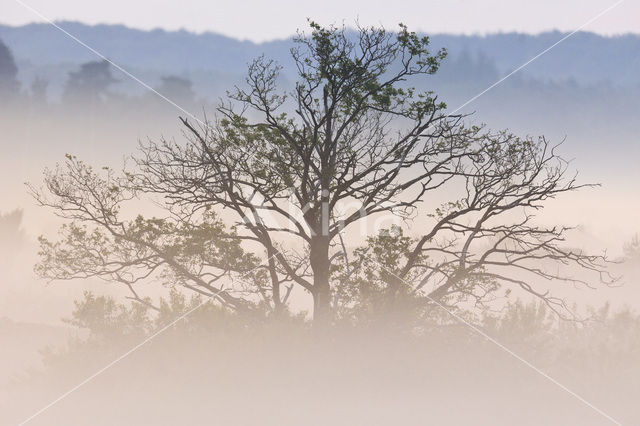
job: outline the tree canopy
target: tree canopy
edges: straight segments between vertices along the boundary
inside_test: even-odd
[[[19,90],[19,84],[17,79],[18,69],[11,51],[0,39],[0,95],[9,96],[16,95]]]
[[[275,313],[286,311],[293,289],[300,288],[312,296],[314,319],[324,323],[338,317],[368,317],[409,310],[425,312],[435,305],[452,306],[465,302],[481,307],[503,291],[516,288],[534,295],[559,312],[567,312],[564,300],[555,296],[538,282],[592,285],[591,279],[573,278],[570,267],[593,273],[594,280],[607,284],[613,281],[604,268],[606,258],[566,247],[564,242],[569,226],[540,226],[535,215],[549,199],[582,187],[547,138],[519,137],[506,130],[496,131],[470,124],[467,116],[446,114],[446,105],[431,91],[417,91],[411,83],[436,73],[447,51],[431,51],[428,37],[421,37],[401,25],[396,33],[380,28],[360,28],[355,35],[340,27],[324,27],[310,21],[310,34],[300,32],[290,53],[299,77],[291,90],[281,89],[279,64],[262,56],[249,65],[245,85],[236,87],[220,105],[213,120],[183,119],[186,141],[165,140],[143,143],[133,170],[118,174],[110,168],[100,173],[71,155],[63,166],[45,174],[46,191],[34,190],[35,199],[69,221],[57,243],[42,239],[42,260],[37,270],[50,280],[97,276],[127,284],[135,296],[138,282],[160,274],[166,281],[215,298],[232,309],[262,308]],[[404,224],[346,243],[345,236],[354,234],[357,225],[383,215],[399,218]],[[161,204],[163,217],[125,219],[122,206],[143,197],[151,197]]]
[[[68,100],[75,102],[79,101],[96,103],[101,101],[107,92],[108,88],[117,81],[112,75],[109,62],[105,60],[99,61],[92,61],[82,64],[79,70],[70,72],[64,91],[64,97]]]

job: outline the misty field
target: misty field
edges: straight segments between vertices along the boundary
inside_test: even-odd
[[[637,284],[640,277],[636,116],[640,81],[634,73],[640,36],[604,37],[589,33],[473,36],[426,35],[406,27],[324,25],[310,20],[292,39],[260,44],[203,35],[65,23],[25,27],[0,26],[0,66],[0,189],[4,194],[0,210],[0,423],[5,424],[238,424],[380,425],[399,424],[640,424],[640,319]],[[105,55],[74,40],[73,30],[102,47],[121,46]],[[206,44],[218,61],[179,56]],[[603,71],[589,68],[589,62],[610,64]],[[149,54],[151,48],[167,50],[162,59]]]

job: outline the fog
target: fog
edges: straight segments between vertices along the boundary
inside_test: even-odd
[[[490,342],[467,332],[462,326],[448,325],[444,330],[411,337],[392,330],[342,330],[327,339],[290,325],[265,326],[248,332],[227,323],[226,330],[190,330],[178,326],[147,344],[33,419],[31,424],[169,424],[182,423],[205,424],[404,424],[425,423],[458,424],[608,424],[609,420]],[[639,373],[637,365],[638,319],[634,322],[618,321],[594,332],[575,331],[554,337],[530,324],[514,330],[490,330],[494,336],[549,375],[623,424],[636,423]],[[3,416],[8,425],[21,422],[127,351],[138,339],[129,337],[123,341],[97,342],[76,349],[69,355],[49,360],[46,376],[39,372],[23,373],[3,395]]]
[[[39,206],[33,192],[48,192],[45,169],[55,171],[69,153],[97,169],[138,170],[132,157],[141,158],[140,145],[165,140],[184,146],[189,133],[178,117],[186,114],[154,93],[107,82],[94,98],[73,97],[73,72],[81,74],[81,64],[64,64],[66,82],[40,90],[32,81],[16,80],[17,88],[3,92],[0,108],[0,373],[0,424],[178,424],[533,424],[637,424],[640,420],[636,402],[640,396],[640,289],[640,250],[637,238],[640,203],[636,115],[640,107],[638,83],[550,81],[528,75],[526,69],[458,111],[469,100],[505,74],[480,55],[459,50],[451,54],[436,75],[420,81],[419,88],[434,90],[447,104],[446,111],[464,112],[466,124],[486,124],[489,129],[509,129],[517,135],[545,136],[568,161],[568,174],[578,173],[577,183],[600,184],[544,199],[544,208],[536,212],[535,225],[552,228],[572,225],[562,243],[581,251],[607,255],[606,271],[617,279],[608,286],[598,282],[600,270],[553,263],[554,257],[535,259],[529,268],[550,268],[570,275],[569,282],[515,271],[512,280],[524,280],[544,297],[549,289],[575,317],[573,321],[560,318],[549,304],[519,287],[507,292],[499,288],[486,304],[460,298],[442,304],[424,299],[419,309],[410,304],[372,313],[358,301],[338,306],[338,297],[356,297],[335,292],[335,323],[328,327],[314,325],[314,303],[311,292],[292,284],[285,311],[276,314],[259,302],[249,316],[201,297],[184,283],[184,277],[154,271],[134,285],[142,299],[132,300],[129,287],[99,274],[68,280],[50,280],[36,266],[51,262],[38,237],[63,241],[64,210]],[[421,204],[423,211],[410,219],[378,214],[345,232],[342,250],[353,256],[384,228],[397,224],[408,237],[419,239],[435,220],[430,214],[464,186],[457,184],[433,191]],[[153,87],[200,120],[214,116],[218,97],[244,79],[233,70],[201,91],[189,78],[146,69]],[[122,213],[129,220],[162,214],[161,199],[136,194]],[[252,271],[226,275],[220,282],[232,288]],[[228,226],[237,221],[232,211],[219,209],[219,216]],[[302,246],[283,236],[277,244],[292,246],[308,257]],[[110,76],[123,82],[129,78],[103,62]],[[283,88],[293,89],[291,73],[279,80]],[[262,255],[261,247],[249,241],[246,250]],[[213,70],[202,70],[197,80],[209,79]]]

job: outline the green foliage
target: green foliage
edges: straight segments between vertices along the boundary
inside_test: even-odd
[[[75,309],[65,322],[89,333],[85,338],[72,340],[68,350],[60,352],[46,351],[45,362],[49,365],[95,350],[118,353],[163,329],[162,336],[172,336],[168,340],[158,339],[168,345],[174,338],[187,345],[208,341],[214,344],[225,335],[240,343],[243,337],[268,335],[267,330],[275,332],[271,337],[284,333],[290,337],[303,338],[310,329],[302,316],[283,316],[276,318],[260,315],[251,318],[233,312],[198,296],[189,297],[173,289],[166,298],[160,298],[158,312],[141,303],[121,304],[110,297],[96,296],[86,291],[83,299],[75,302]],[[582,321],[563,321],[541,301],[516,301],[507,303],[500,311],[484,311],[477,317],[459,310],[457,314],[479,327],[490,336],[523,356],[528,357],[542,367],[562,365],[579,361],[589,367],[606,368],[611,363],[622,362],[627,365],[640,355],[640,315],[627,308],[612,309],[608,304],[598,309],[589,309],[589,318]],[[440,308],[428,316],[422,315],[420,320],[409,320],[406,310],[401,316],[376,312],[377,316],[367,315],[362,305],[356,317],[354,311],[342,315],[334,325],[337,334],[340,330],[362,337],[364,329],[384,337],[389,330],[396,336],[415,336],[416,342],[463,345],[492,344]]]
[[[481,322],[482,328],[492,337],[523,355],[529,353],[539,365],[557,366],[578,361],[582,364],[579,368],[606,370],[614,366],[618,368],[622,365],[631,366],[640,354],[640,315],[627,307],[621,307],[614,311],[608,303],[599,308],[588,308],[586,319],[578,321],[561,320],[543,301],[531,301],[527,303],[519,300],[507,304],[501,311],[493,313],[483,312]]]
[[[234,230],[229,230],[211,209],[207,208],[185,221],[170,215],[164,218],[136,216],[131,220],[122,217],[121,211],[125,203],[138,196],[133,175],[128,174],[118,175],[112,168],[105,167],[99,172],[73,156],[68,155],[63,172],[59,166],[56,171],[46,171],[46,182],[51,192],[58,197],[55,205],[73,212],[72,216],[75,220],[62,226],[59,240],[53,242],[44,237],[39,237],[41,261],[35,267],[37,274],[50,279],[64,279],[98,277],[129,283],[133,283],[154,273],[162,275],[172,284],[190,280],[192,275],[205,268],[213,268],[225,271],[251,271],[255,266],[258,258],[243,250]],[[41,202],[49,205],[49,200],[40,197]]]
[[[403,85],[408,77],[424,74],[435,74],[446,55],[446,50],[442,49],[431,55],[429,48],[429,37],[418,37],[415,32],[409,32],[406,26],[401,24],[398,33],[388,32],[383,28],[359,28],[358,40],[352,40],[344,28],[322,26],[310,20],[311,34],[309,38],[302,34],[293,41],[305,49],[293,49],[294,58],[298,63],[300,79],[297,84],[298,91],[313,97],[314,87],[323,88],[309,104],[319,107],[323,105],[346,117],[361,116],[369,110],[391,111],[411,119],[421,119],[434,111],[432,92],[418,93],[415,88]],[[438,108],[445,108],[442,103]]]
[[[113,298],[104,296],[95,296],[92,292],[85,291],[83,300],[75,301],[75,307],[70,318],[63,320],[69,324],[88,331],[90,339],[102,342],[133,338],[142,339],[152,328],[153,322],[149,314],[149,307],[139,303],[128,305],[116,302]]]
[[[414,269],[408,279],[400,280],[401,269],[411,254],[415,239],[405,236],[402,228],[395,225],[388,229],[382,229],[377,235],[368,237],[365,245],[355,250],[353,259],[347,264],[339,264],[334,267],[332,273],[332,285],[334,289],[334,304],[339,318],[356,323],[364,324],[372,322],[387,321],[393,318],[394,324],[403,323],[401,327],[410,327],[415,321],[419,321],[426,308],[425,299],[420,293],[414,291],[412,285],[414,279],[419,277],[422,272],[419,268]],[[419,253],[417,263],[423,263],[429,261],[426,256]]]
[[[103,348],[118,351],[121,347],[134,345],[157,333],[171,334],[188,338],[202,336],[214,337],[224,335],[234,336],[244,333],[254,333],[269,326],[306,328],[304,317],[282,314],[277,318],[270,316],[267,310],[255,310],[252,315],[240,314],[217,304],[211,299],[198,294],[188,295],[172,287],[166,297],[160,297],[156,307],[150,298],[120,304],[112,296],[96,295],[85,290],[83,298],[74,302],[75,307],[69,318],[63,318],[64,322],[77,328],[84,336],[71,340],[72,351],[96,348]],[[50,352],[52,359],[65,354]]]

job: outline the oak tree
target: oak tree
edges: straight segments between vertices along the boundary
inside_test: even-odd
[[[587,279],[575,278],[560,266],[593,272],[597,280],[611,282],[603,267],[606,258],[566,247],[564,241],[569,226],[541,226],[534,216],[550,198],[581,188],[556,150],[544,137],[530,138],[468,124],[468,117],[449,114],[434,92],[414,89],[414,81],[424,85],[446,57],[446,50],[431,50],[428,40],[401,25],[396,33],[377,28],[360,28],[356,31],[310,23],[310,34],[299,33],[290,54],[298,80],[288,89],[278,80],[283,67],[263,56],[250,63],[245,84],[232,90],[211,121],[182,118],[186,141],[164,140],[143,144],[134,170],[121,177],[102,178],[72,157],[65,168],[47,174],[48,196],[36,190],[37,199],[71,221],[59,243],[43,242],[42,274],[53,279],[97,275],[134,285],[163,266],[184,287],[212,294],[233,308],[260,303],[276,313],[285,311],[294,287],[302,288],[312,296],[314,319],[327,323],[340,308],[365,302],[376,309],[391,309],[400,299],[426,304],[484,303],[506,286],[522,289],[561,311],[565,302],[537,285],[539,281],[591,284]],[[366,247],[356,248],[344,240],[360,222],[384,215],[399,217],[408,225],[368,237]],[[165,219],[120,220],[120,203],[143,195],[157,197],[167,214]],[[249,274],[250,291],[236,293],[213,286],[212,280],[230,274]],[[375,295],[375,303],[366,302],[365,294]]]

